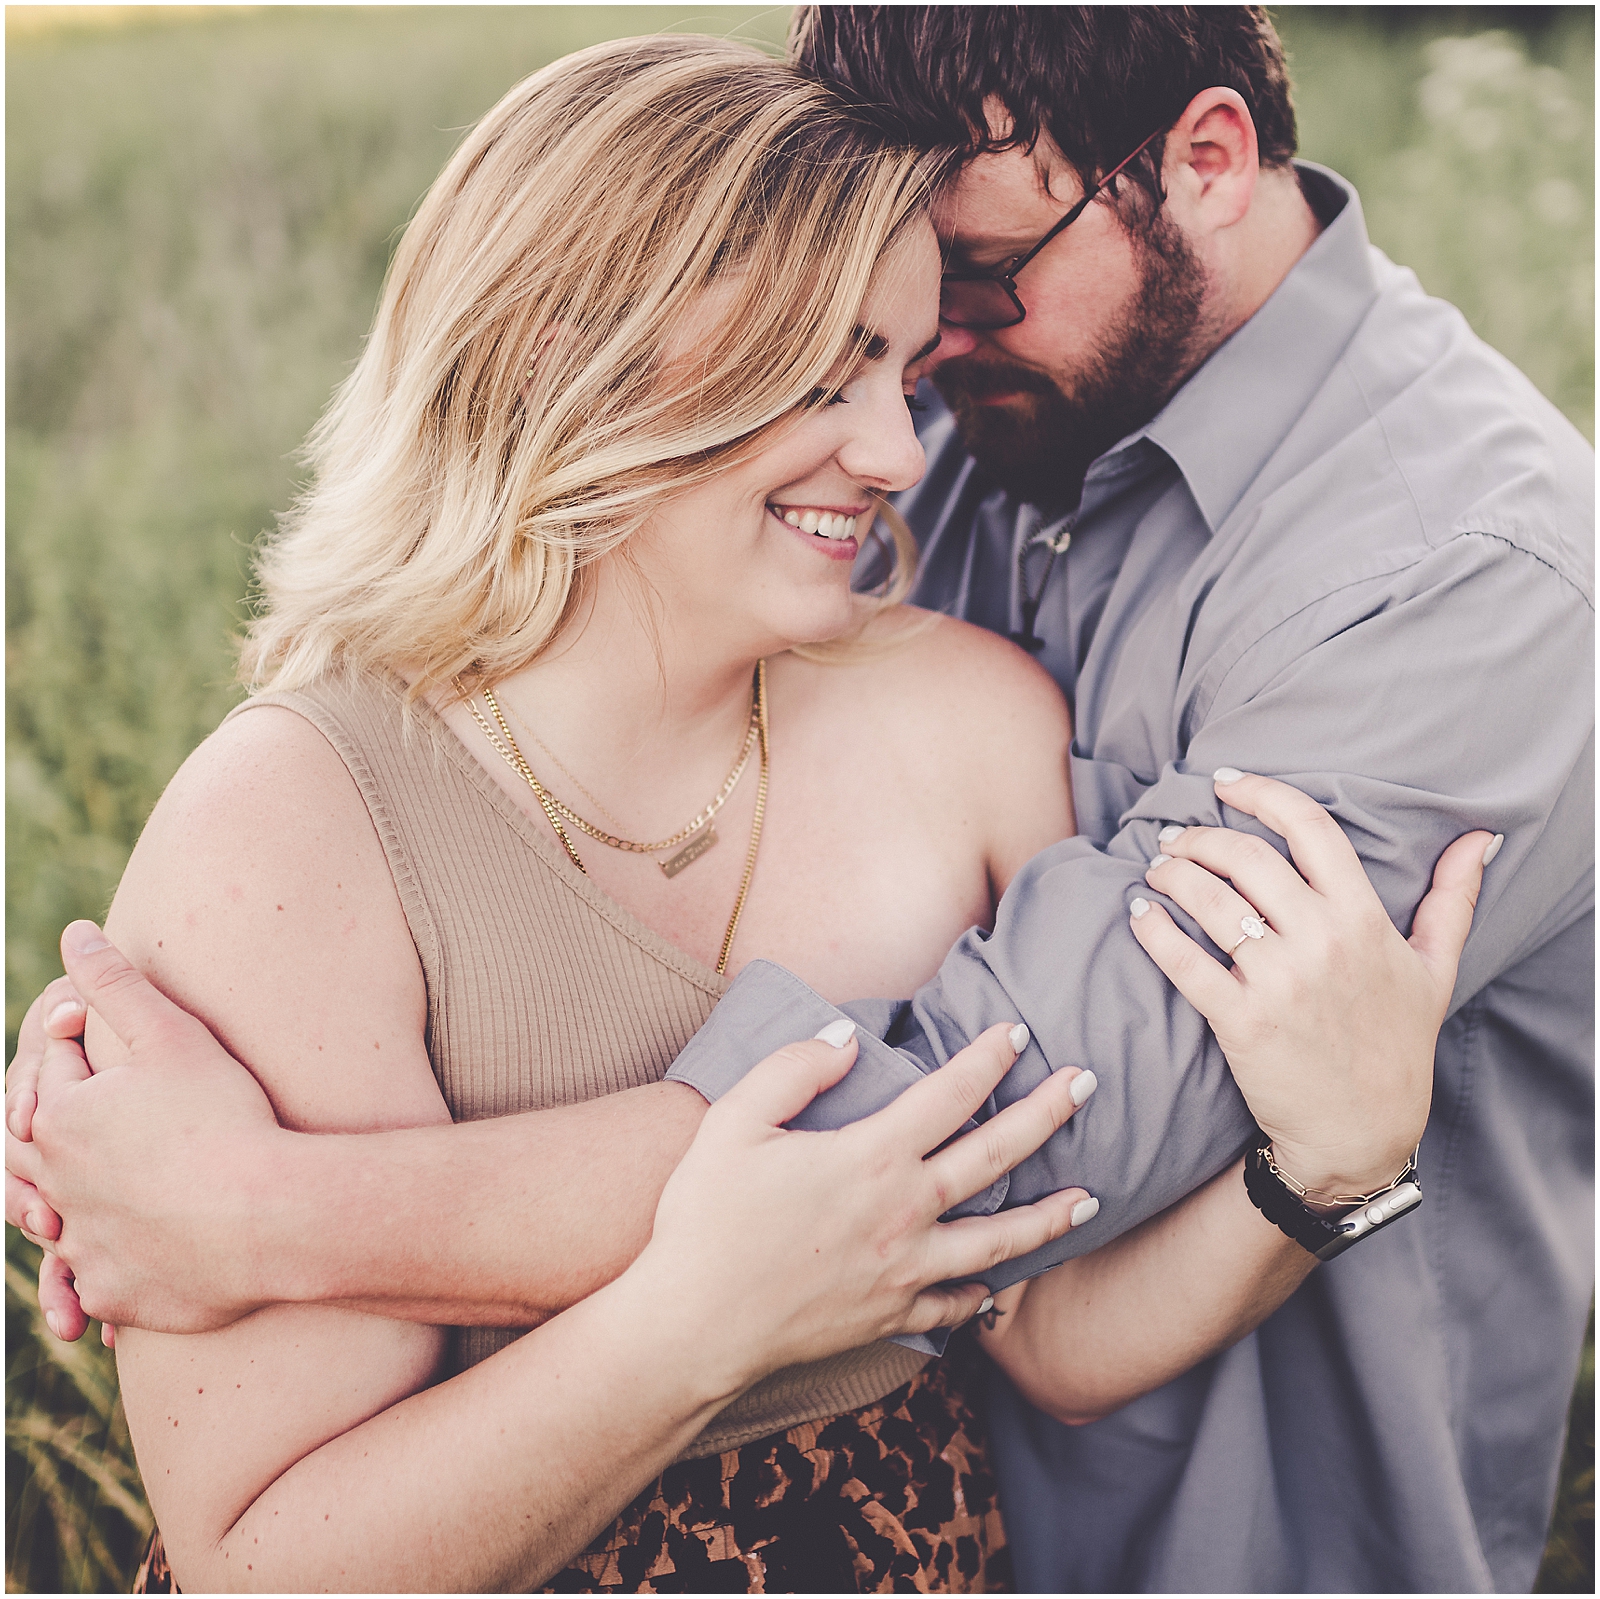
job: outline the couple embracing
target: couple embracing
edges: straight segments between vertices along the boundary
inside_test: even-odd
[[[48,1246],[39,1297],[62,1337],[105,1320],[157,1522],[144,1587],[742,1591],[1491,1591],[1532,1585],[1591,1284],[1592,453],[1532,386],[1367,243],[1355,193],[1296,149],[1282,48],[1258,8],[802,8],[786,66],[704,39],[625,40],[569,57],[518,85],[466,138],[401,239],[364,354],[310,441],[314,480],[266,553],[243,669],[254,693],[190,759],[150,817],[106,926],[67,929],[67,978],[33,1007],[7,1085],[7,1216]]]

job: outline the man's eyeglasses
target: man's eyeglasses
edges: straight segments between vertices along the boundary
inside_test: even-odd
[[[978,331],[989,331],[1017,325],[1028,315],[1017,288],[1016,275],[1056,237],[1078,219],[1094,198],[1164,131],[1158,129],[1141,142],[1139,146],[1106,174],[1026,253],[1012,260],[1001,270],[971,273],[946,273],[941,280],[940,320],[950,326]]]

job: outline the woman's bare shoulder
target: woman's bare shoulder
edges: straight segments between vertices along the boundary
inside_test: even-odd
[[[107,923],[113,938],[169,995],[201,1017],[262,1080],[282,1121],[322,1129],[433,1119],[438,1102],[421,1042],[427,1001],[416,953],[380,841],[355,781],[327,739],[306,719],[283,707],[262,706],[227,721],[199,746],[169,784],[134,850]],[[400,1081],[414,1082],[396,1121],[388,1116]]]
[[[917,617],[931,617],[931,624],[912,640],[911,649],[920,651],[920,663],[928,673],[940,675],[939,689],[953,692],[961,683],[968,686],[970,697],[989,710],[998,705],[1015,705],[1020,715],[1035,718],[1065,730],[1068,725],[1067,707],[1056,683],[1034,658],[1011,641],[988,629],[947,616],[918,611]],[[962,710],[971,710],[963,698]]]
[[[928,734],[953,740],[967,748],[1000,748],[1015,740],[1059,742],[1071,739],[1067,707],[1055,683],[1037,662],[1013,643],[986,629],[957,619],[907,606],[890,613],[868,639],[862,661],[849,669],[859,680],[851,687],[884,707],[900,710]]]
[[[373,865],[382,866],[382,852],[357,786],[336,751],[308,720],[285,707],[263,706],[227,720],[195,749],[172,779],[151,814],[130,861],[112,914],[127,915],[131,901],[160,906],[178,897],[200,906],[219,900],[239,906],[261,891],[298,885],[303,892],[343,893],[347,875],[354,892],[370,886]]]
[[[347,768],[322,733],[307,718],[284,706],[260,705],[231,716],[198,745],[171,780],[151,817],[152,823],[164,812],[179,812],[186,821],[230,831],[260,825],[270,827],[285,816],[333,807],[333,817],[365,809]]]
[[[870,743],[896,781],[948,796],[953,809],[981,821],[984,858],[997,893],[1026,859],[1074,831],[1068,762],[1072,731],[1067,705],[1052,678],[1027,653],[992,632],[958,620],[905,607],[885,618],[879,649],[870,637],[860,656],[837,667],[807,663],[808,687],[839,727],[851,730],[856,750]]]

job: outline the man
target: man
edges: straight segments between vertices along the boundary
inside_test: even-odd
[[[1589,1289],[1589,988],[1592,959],[1589,451],[1572,430],[1459,320],[1366,246],[1356,197],[1332,175],[1292,166],[1293,122],[1278,41],[1254,9],[863,8],[802,14],[795,54],[961,165],[935,208],[951,256],[940,385],[954,412],[930,420],[930,474],[906,507],[926,550],[919,598],[1017,636],[1055,675],[1075,706],[1074,784],[1082,837],[1050,851],[1021,874],[990,937],[969,936],[912,1004],[854,1008],[882,1025],[832,1107],[847,1119],[994,1019],[1022,1016],[1049,1061],[1094,1067],[1097,1105],[1011,1180],[1013,1201],[1058,1185],[1067,1170],[1102,1201],[1102,1217],[1047,1258],[1090,1248],[1159,1210],[1235,1160],[1253,1131],[1204,1025],[1126,940],[1128,905],[1180,867],[1150,863],[1167,824],[1248,820],[1217,805],[1210,774],[1226,765],[1284,775],[1338,813],[1392,915],[1404,926],[1444,843],[1484,822],[1505,833],[1439,1048],[1434,1118],[1420,1155],[1422,1211],[1319,1271],[1261,1330],[1175,1383],[1087,1427],[1059,1427],[995,1384],[997,1443],[1023,1589],[1247,1590],[1526,1589],[1537,1565]],[[669,1083],[636,1105],[646,1139],[585,1107],[514,1171],[579,1170],[593,1181],[545,1233],[573,1240],[594,1201],[624,1221],[609,1248],[624,1261],[639,1245],[628,1224],[686,1141],[699,1101]],[[773,967],[745,974],[673,1073],[712,1096],[764,1053],[837,1014]],[[443,1214],[407,1224],[492,1232],[503,1209],[470,1166],[486,1127],[459,1130]],[[313,1208],[297,1294],[368,1297]],[[617,1264],[528,1258],[543,1242],[504,1232],[493,1251],[544,1283]],[[381,1165],[336,1198],[338,1229],[383,1227]],[[204,1263],[245,1306],[263,1295],[249,1249]],[[535,1319],[555,1303],[515,1305],[509,1285],[482,1318]],[[386,1146],[397,1179],[418,1143],[408,1135]]]
[[[796,20],[793,57],[956,166],[933,210],[948,255],[937,385],[950,409],[924,430],[931,467],[903,507],[925,551],[915,599],[1009,634],[1041,658],[1075,707],[1073,782],[1081,837],[1045,854],[1011,888],[992,939],[969,938],[892,1025],[891,1041],[929,1063],[1014,1007],[1054,1058],[1090,1063],[1120,1114],[1067,1135],[1073,1171],[1118,1219],[1168,1201],[1235,1155],[1249,1128],[1210,1091],[1215,1046],[1115,938],[1164,824],[1215,819],[1207,776],[1222,764],[1285,776],[1338,814],[1393,916],[1405,924],[1434,853],[1472,815],[1504,832],[1514,868],[1487,885],[1438,1052],[1434,1117],[1421,1151],[1422,1218],[1317,1273],[1258,1333],[1164,1389],[1077,1431],[1052,1423],[997,1380],[993,1408],[1004,1499],[1021,1588],[1039,1590],[1526,1590],[1537,1570],[1592,1279],[1592,454],[1571,427],[1461,321],[1367,244],[1356,195],[1331,173],[1294,164],[1294,120],[1280,45],[1259,8],[809,7]],[[756,1022],[782,992],[772,973],[749,972],[672,1072],[714,1094],[745,1052],[767,1041]]]

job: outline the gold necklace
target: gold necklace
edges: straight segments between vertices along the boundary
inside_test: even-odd
[[[527,782],[574,865],[587,876],[587,871],[563,823],[563,816],[591,836],[618,849],[636,853],[653,853],[679,842],[706,825],[730,795],[748,761],[752,745],[760,744],[760,775],[749,846],[743,876],[714,970],[723,975],[751,883],[761,836],[769,779],[769,752],[765,660],[758,661],[754,674],[751,726],[741,755],[718,795],[689,826],[663,842],[646,845],[619,839],[595,829],[563,804],[540,783],[519,748],[490,688],[479,690],[498,724],[498,730],[484,717],[456,680],[471,716],[492,747]],[[708,829],[710,837],[698,838],[671,860],[657,863],[669,879],[715,842],[714,829]]]
[[[512,719],[574,786],[596,809],[599,813],[614,825],[619,827],[623,825],[560,759],[558,755],[545,743],[526,721],[510,706],[503,707]]]
[[[712,800],[690,822],[666,839],[659,839],[653,844],[639,844],[631,839],[621,839],[612,832],[604,832],[551,793],[549,802],[576,828],[598,842],[633,855],[656,855],[690,839],[690,844],[667,861],[655,861],[667,877],[675,877],[687,866],[691,866],[717,842],[717,830],[709,824],[726,803],[744,774],[757,738],[757,683],[750,684],[750,723],[737,759]],[[512,711],[523,729],[554,762],[603,815],[616,819],[562,764],[562,760],[516,712]],[[515,743],[499,703],[492,690],[484,689],[483,696],[506,738]]]

